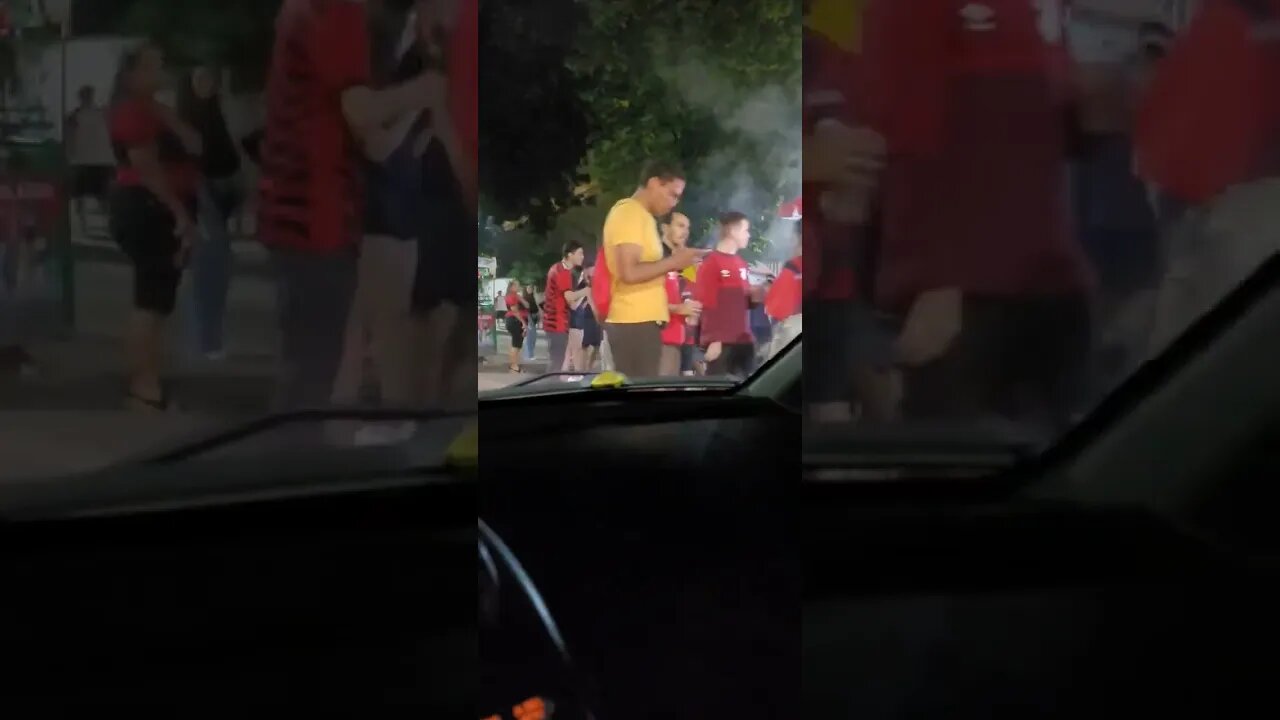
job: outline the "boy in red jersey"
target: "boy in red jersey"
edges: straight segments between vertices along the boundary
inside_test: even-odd
[[[877,306],[904,319],[896,354],[905,367],[904,412],[909,418],[934,419],[995,415],[1062,425],[1078,405],[1090,355],[1092,272],[1069,226],[1065,165],[1074,89],[1068,82],[1061,2],[939,0],[928,4],[873,0],[865,12],[866,63],[872,124],[887,140],[888,161],[880,179],[882,229],[875,278]]]
[[[680,376],[684,369],[685,348],[691,332],[686,324],[687,318],[697,315],[701,307],[697,301],[685,297],[687,282],[679,271],[672,270],[666,274],[665,283],[671,320],[663,327],[662,336],[663,344],[660,371],[662,377]],[[677,248],[686,247],[690,232],[689,218],[680,212],[671,213],[669,220],[661,225],[662,237],[665,252],[668,256]]]
[[[749,325],[748,312],[751,306],[763,299],[761,289],[750,286],[747,262],[739,254],[750,241],[750,222],[744,214],[734,211],[723,215],[719,222],[719,240],[714,250],[705,257],[699,266],[695,294],[702,308],[700,319],[700,341],[705,349],[708,375],[747,377],[755,366],[755,344]]]

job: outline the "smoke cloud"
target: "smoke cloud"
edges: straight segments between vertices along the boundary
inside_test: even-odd
[[[763,212],[767,220],[765,226],[754,229],[770,243],[772,255],[780,258],[792,252],[794,244],[794,221],[778,220],[775,212],[780,201],[791,201],[799,191],[801,180],[801,72],[798,58],[793,76],[782,82],[755,88],[743,88],[701,59],[699,50],[687,50],[674,62],[658,63],[657,71],[675,97],[691,108],[708,112],[717,119],[721,128],[737,139],[728,146],[717,149],[699,165],[696,180],[714,185],[700,190],[718,197],[721,210],[733,209],[749,213]],[[667,59],[673,57],[664,50],[654,56]]]

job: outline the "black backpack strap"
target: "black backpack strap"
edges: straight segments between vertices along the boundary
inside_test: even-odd
[[[795,274],[800,274],[800,269],[795,264],[794,260],[790,260],[785,263],[783,267],[784,270],[789,270]]]

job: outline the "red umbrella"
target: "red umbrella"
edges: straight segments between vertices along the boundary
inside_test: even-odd
[[[798,197],[795,200],[781,205],[778,211],[778,216],[780,219],[797,221],[802,219],[802,198]]]

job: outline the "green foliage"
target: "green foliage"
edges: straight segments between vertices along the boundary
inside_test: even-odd
[[[260,89],[264,83],[274,37],[274,24],[281,0],[191,0],[180,2],[173,0],[136,0],[119,20],[117,32],[150,38],[161,45],[171,66],[186,67],[205,62],[212,62],[231,69],[234,80],[240,89]]]
[[[573,0],[502,0],[482,4],[480,31],[480,184],[495,216],[504,221],[523,217],[538,234],[546,233],[563,210],[575,204],[574,187],[586,178],[580,173],[590,131],[578,81],[563,62],[574,42],[573,29],[581,24],[580,9]]]
[[[695,218],[733,207],[751,215],[770,213],[785,196],[799,192],[792,178],[798,179],[801,54],[801,12],[795,0],[657,0],[639,5],[606,0],[583,0],[587,19],[570,64],[582,79],[593,126],[588,165],[592,179],[609,195],[627,194],[637,185],[639,168],[650,158],[681,160],[691,176],[684,206]]]

